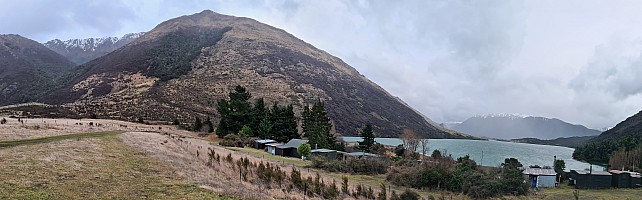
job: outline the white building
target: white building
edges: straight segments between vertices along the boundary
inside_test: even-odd
[[[556,173],[553,169],[531,168],[527,168],[521,173],[523,173],[526,180],[528,181],[529,185],[533,188],[544,188],[555,187],[556,185]]]

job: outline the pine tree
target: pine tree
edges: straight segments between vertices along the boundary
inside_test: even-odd
[[[363,138],[363,142],[359,142],[359,148],[365,152],[371,152],[371,148],[375,143],[374,139],[375,137],[374,133],[373,132],[372,125],[368,123],[361,131],[361,137]]]
[[[292,139],[296,138],[300,138],[297,128],[297,123],[294,114],[293,107],[292,105],[286,106],[279,106],[275,103],[272,107],[270,114],[270,119],[272,119],[271,133],[270,138],[276,140],[280,142],[286,142]]]
[[[220,121],[216,130],[218,136],[223,137],[228,134],[238,133],[243,126],[250,124],[251,120],[251,113],[252,107],[249,101],[251,94],[243,87],[239,85],[235,87],[235,89],[228,94],[229,100],[222,99],[218,101],[217,109],[221,117]]]
[[[200,118],[198,116],[197,118],[196,116],[195,121],[192,128],[194,132],[195,131],[200,131],[203,125],[203,124]]]
[[[326,112],[324,107],[324,103],[319,100],[311,107],[307,106],[304,107],[303,116],[303,129],[305,134],[308,138],[310,143],[313,147],[322,148],[337,149],[339,145],[336,139],[336,136],[331,133],[332,125],[330,120]]]
[[[208,133],[210,133],[214,132],[214,127],[210,117],[208,116],[205,122],[205,126],[206,125],[208,129],[207,130]]]
[[[268,112],[270,111],[266,108],[265,103],[263,98],[258,98],[255,102],[253,107],[252,108],[250,118],[250,122],[249,126],[253,131],[254,135],[253,136],[255,137],[266,138],[267,134],[262,131],[265,131],[261,129],[261,123],[266,123],[270,121],[265,121],[264,119],[268,117]],[[264,126],[268,125],[269,124],[264,124]]]

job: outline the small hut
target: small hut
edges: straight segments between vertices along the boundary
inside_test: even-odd
[[[590,171],[580,170],[571,170],[569,182],[579,189],[597,189],[608,188],[612,186],[612,176],[609,172],[601,171],[596,171],[588,170]]]
[[[532,188],[546,188],[555,187],[556,185],[556,177],[557,173],[552,169],[532,168],[527,168],[522,172],[524,176],[529,182]]]
[[[267,152],[271,154],[276,155],[276,147],[284,144],[280,143],[268,143],[270,144],[266,144],[267,150]]]
[[[337,158],[337,152],[336,150],[326,149],[316,149],[311,151],[311,155],[314,156],[323,157],[330,160],[336,160]]]
[[[612,185],[613,187],[622,188],[627,188],[640,187],[640,183],[641,177],[640,173],[627,171],[615,170],[608,170],[610,171],[608,172],[612,174]]]
[[[269,139],[265,139],[261,140],[255,140],[253,147],[257,149],[265,149],[267,144],[274,143],[278,142],[277,141]]]
[[[292,139],[287,143],[283,145],[276,146],[275,153],[275,155],[280,155],[286,157],[290,157],[301,158],[301,155],[298,154],[297,150],[300,144],[309,142],[307,141],[309,140],[297,139]]]

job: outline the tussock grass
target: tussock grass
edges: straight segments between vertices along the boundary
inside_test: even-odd
[[[165,162],[149,157],[127,145],[117,136],[118,132],[104,132],[100,134],[90,134],[91,138],[81,134],[70,138],[83,138],[79,140],[71,140],[67,137],[27,142],[22,142],[12,148],[0,149],[0,199],[226,199],[201,188],[197,185],[183,179],[170,167]]]
[[[61,135],[46,137],[30,139],[16,140],[4,141],[0,141],[0,148],[15,147],[15,146],[30,145],[36,144],[53,142],[62,140],[71,139],[93,138],[98,137],[111,136],[116,135],[122,133],[121,131],[107,131],[103,132],[99,132],[85,133],[73,134]]]

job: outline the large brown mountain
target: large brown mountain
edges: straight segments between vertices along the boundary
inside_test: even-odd
[[[58,39],[56,39],[43,43],[46,47],[65,57],[69,60],[77,64],[82,64],[107,54],[123,46],[144,34],[145,33],[134,33],[126,34],[121,37],[86,38],[84,39],[71,39],[63,41]]]
[[[74,64],[70,62],[60,55],[48,49],[40,43],[23,37],[18,35],[0,35],[0,105],[4,105],[23,102],[27,102],[35,99],[53,86],[57,84],[56,79],[64,72],[72,68]]]
[[[284,31],[256,21],[252,19],[222,15],[208,10],[192,15],[179,17],[162,23],[136,40],[109,54],[85,64],[79,68],[81,73],[69,85],[50,94],[44,101],[67,105],[78,112],[132,119],[140,117],[149,120],[169,120],[176,118],[188,120],[197,115],[206,115],[216,117],[216,100],[226,98],[228,92],[236,85],[243,85],[256,97],[264,97],[266,101],[282,104],[293,104],[298,114],[302,107],[319,99],[326,102],[326,107],[338,133],[345,135],[355,135],[367,122],[372,123],[378,136],[396,136],[406,127],[433,138],[458,138],[469,137],[430,124],[426,119],[339,59],[312,46]]]

